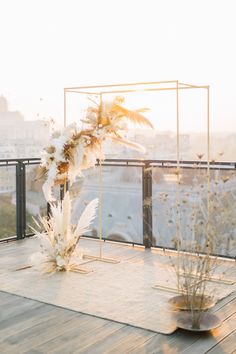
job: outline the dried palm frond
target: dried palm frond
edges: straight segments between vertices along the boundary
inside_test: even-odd
[[[146,150],[145,149],[143,146],[137,143],[135,143],[129,140],[122,137],[112,136],[109,138],[115,143],[126,146],[126,147],[131,148],[138,151],[142,153],[145,153]]]
[[[119,105],[114,103],[112,109],[117,112],[120,116],[121,117],[123,116],[127,118],[132,123],[144,126],[148,126],[152,128],[154,128],[151,122],[144,116],[140,113],[140,110],[131,111]]]
[[[96,210],[98,206],[98,199],[94,199],[87,205],[79,220],[76,228],[74,232],[74,235],[79,235],[79,236],[89,231],[90,231],[90,229],[91,221],[95,218],[96,214]]]
[[[45,176],[47,172],[47,168],[43,166],[39,166],[36,171],[36,175],[34,180],[36,181],[40,180],[45,177]]]
[[[149,108],[148,108],[142,107],[144,108],[135,109],[135,111],[141,113],[150,111],[149,110]]]

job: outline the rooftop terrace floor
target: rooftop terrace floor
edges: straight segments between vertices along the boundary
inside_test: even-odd
[[[19,241],[6,244],[0,244],[0,353],[7,353],[99,353],[192,353],[236,353],[236,298],[235,283],[229,286],[215,283],[214,287],[221,290],[222,299],[218,301],[212,310],[222,319],[223,325],[209,334],[188,333],[176,328],[174,321],[170,320],[172,312],[168,305],[168,299],[174,294],[170,292],[154,290],[152,285],[159,284],[165,284],[174,285],[172,281],[168,283],[166,278],[171,279],[171,271],[167,255],[157,251],[151,251],[119,244],[105,243],[102,250],[106,256],[112,256],[121,262],[114,264],[96,262],[88,263],[83,266],[94,271],[86,275],[74,273],[46,275],[29,267],[16,272],[16,270],[29,264],[29,255],[37,249],[37,240],[33,238],[28,240]],[[81,245],[85,252],[97,253],[99,243],[94,241],[81,240]],[[235,263],[231,261],[221,261],[220,268],[229,270],[227,277],[235,280]],[[160,334],[169,332],[173,334]]]

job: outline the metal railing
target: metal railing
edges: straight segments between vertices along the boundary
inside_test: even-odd
[[[182,169],[197,169],[207,169],[207,162],[203,161],[181,161],[177,166],[177,162],[173,160],[149,160],[127,159],[107,159],[102,162],[102,166],[115,167],[128,167],[126,168],[136,167],[140,168],[142,172],[141,176],[142,192],[142,225],[143,241],[141,244],[147,248],[154,246],[153,239],[153,205],[152,201],[153,197],[153,172],[156,168],[171,169],[178,167],[178,165]],[[16,235],[2,239],[0,241],[8,241],[14,239],[21,239],[33,235],[26,232],[26,167],[30,165],[39,165],[41,159],[37,158],[27,158],[23,159],[5,159],[0,160],[0,174],[1,172],[1,167],[15,167],[15,181],[16,203]],[[236,162],[210,162],[210,170],[231,171],[236,171]],[[151,202],[147,204],[146,200],[150,200]],[[130,242],[135,244],[139,242]]]
[[[4,241],[16,239],[21,239],[31,235],[26,235],[26,166],[33,165],[40,165],[40,158],[29,158],[21,159],[0,159],[0,174],[1,172],[1,167],[15,167],[15,182],[16,204],[16,234],[6,238],[0,239],[0,241]]]

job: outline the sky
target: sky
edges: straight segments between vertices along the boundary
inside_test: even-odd
[[[9,101],[10,109],[22,111],[26,119],[48,118],[52,117],[60,123],[63,118],[63,87],[73,86],[150,81],[175,80],[197,84],[211,85],[211,113],[212,129],[218,131],[236,131],[236,105],[236,56],[235,37],[236,31],[235,10],[236,4],[235,0],[20,0],[0,0],[1,17],[0,26],[0,91]]]

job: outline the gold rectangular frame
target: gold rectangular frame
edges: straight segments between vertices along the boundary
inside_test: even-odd
[[[166,80],[168,81],[144,82],[126,83],[122,84],[120,83],[116,84],[96,85],[88,86],[68,87],[64,88],[64,125],[66,128],[67,122],[67,95],[70,93],[75,93],[89,95],[96,95],[100,97],[100,102],[102,102],[102,98],[103,94],[116,94],[136,92],[155,91],[176,91],[176,159],[177,169],[179,172],[180,166],[180,128],[179,130],[180,123],[179,100],[179,92],[182,90],[203,89],[206,93],[207,104],[206,113],[206,120],[207,124],[206,128],[207,136],[207,184],[208,188],[207,199],[207,211],[209,215],[209,209],[210,173],[210,85],[198,85],[187,83],[180,82],[179,80]],[[180,177],[177,173],[177,180],[178,186]],[[100,260],[101,258],[101,249],[100,252]],[[94,257],[97,259],[98,257]]]
[[[198,85],[186,83],[181,82],[177,80],[166,80],[168,81],[146,82],[142,82],[118,84],[96,85],[88,86],[68,87],[64,88],[64,126],[68,125],[67,124],[67,95],[72,92],[82,94],[91,95],[91,94],[100,96],[101,100],[103,94],[113,94],[126,93],[148,91],[176,91],[176,129],[177,149],[176,153],[177,167],[179,167],[180,158],[180,154],[179,135],[180,135],[179,128],[180,117],[179,108],[179,90],[198,89],[202,89],[206,90],[207,100],[207,125],[206,129],[207,133],[207,164],[208,174],[209,176],[210,154],[210,85]]]

